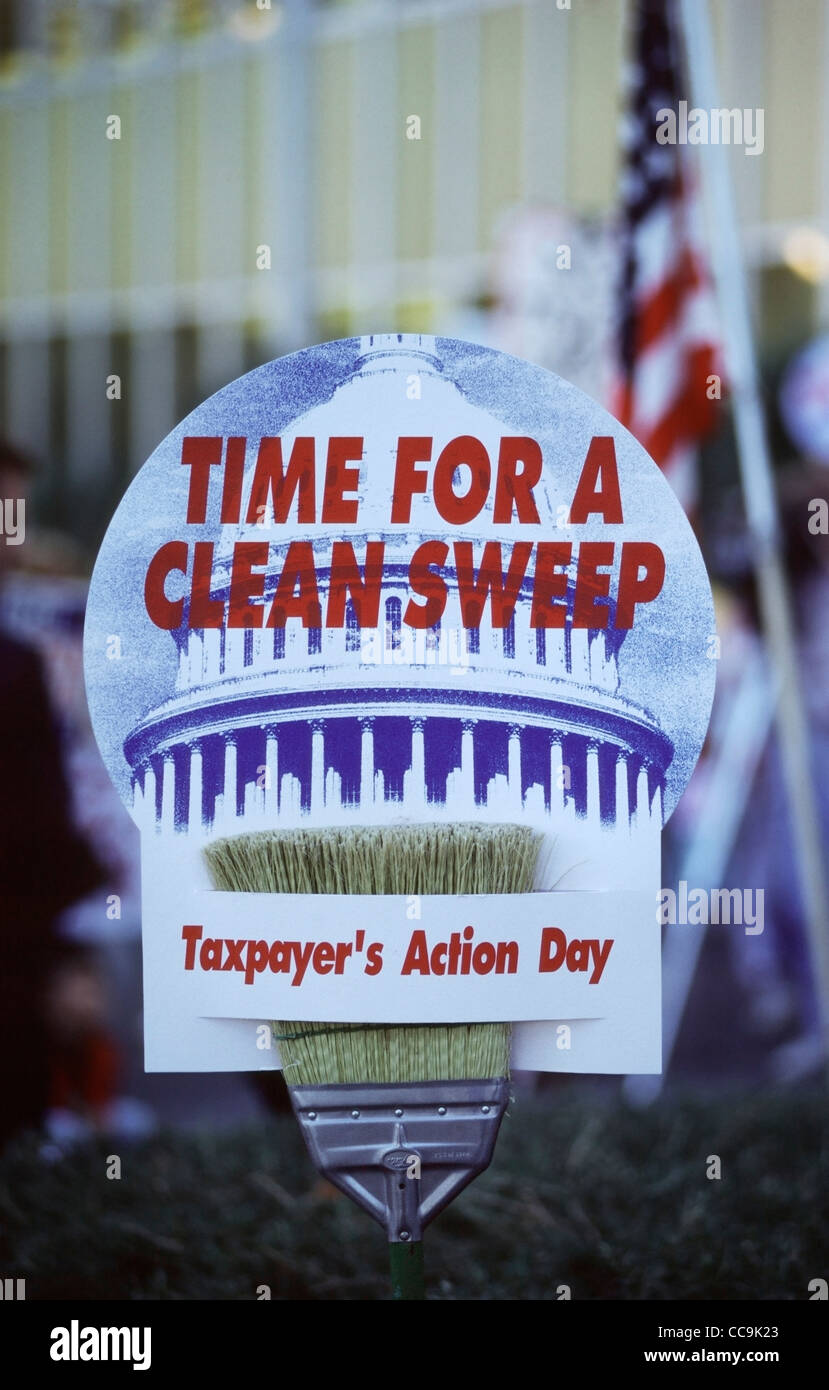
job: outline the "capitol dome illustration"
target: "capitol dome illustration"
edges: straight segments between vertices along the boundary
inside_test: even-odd
[[[401,434],[473,435],[496,457],[500,438],[516,431],[468,399],[444,371],[434,337],[377,334],[360,340],[350,376],[282,432],[285,456],[295,436],[363,435],[359,521],[341,530],[359,559],[370,541],[386,543],[379,626],[361,628],[349,599],[344,628],[305,627],[293,616],[281,627],[190,629],[186,620],[168,636],[177,649],[177,677],[165,700],[145,713],[123,743],[131,773],[136,820],[143,827],[208,836],[245,829],[321,823],[357,824],[393,819],[531,818],[552,832],[569,824],[650,836],[661,830],[666,772],[675,749],[652,715],[620,693],[619,657],[628,633],[614,629],[612,602],[608,629],[575,628],[572,622],[575,573],[568,573],[565,626],[533,629],[530,625],[530,580],[525,582],[508,627],[493,628],[489,603],[477,628],[462,627],[451,548],[443,573],[449,592],[443,619],[430,630],[413,630],[402,621],[411,595],[408,574],[412,552],[426,540],[442,539],[428,495],[414,497],[408,523],[389,524],[396,441]],[[211,595],[228,597],[233,547],[240,540],[268,540],[270,551],[263,602],[269,609],[289,542],[301,538],[312,542],[324,620],[331,561],[331,527],[276,523],[267,513],[254,523],[217,526]],[[515,532],[493,523],[491,497],[477,519],[461,529],[478,554],[487,541],[515,542]],[[545,536],[560,540],[554,470],[547,468],[536,492]],[[249,441],[246,470],[255,468],[257,440]],[[316,461],[320,493],[326,458],[319,449]],[[390,389],[400,394],[390,413]]]

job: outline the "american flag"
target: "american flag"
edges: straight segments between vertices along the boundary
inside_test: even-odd
[[[632,66],[624,131],[624,167],[622,185],[622,267],[619,293],[617,355],[612,412],[637,437],[666,474],[688,510],[692,510],[696,499],[696,444],[713,426],[716,414],[715,384],[709,388],[709,377],[721,373],[717,341],[714,297],[703,257],[698,205],[685,146],[657,143],[658,112],[667,108],[676,112],[683,93],[681,63],[673,0],[635,0]]]

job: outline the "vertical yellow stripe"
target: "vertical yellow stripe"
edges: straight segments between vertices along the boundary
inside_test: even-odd
[[[485,13],[481,23],[481,142],[479,215],[481,249],[491,248],[497,222],[505,210],[520,199],[523,163],[522,138],[523,77],[522,29],[524,18],[519,8]]]
[[[719,72],[722,73],[722,56],[726,47],[728,31],[728,0],[712,0],[709,10],[711,25],[712,40],[714,45]]]
[[[614,203],[618,183],[619,151],[620,82],[624,47],[628,37],[623,22],[623,6],[619,0],[604,0],[601,5],[574,4],[568,18],[570,26],[569,147],[567,203],[578,214],[605,211]]]
[[[821,106],[821,38],[823,29],[822,0],[798,0],[797,4],[773,5],[768,12],[768,48],[764,132],[765,154],[747,157],[767,160],[766,202],[765,215],[771,222],[813,217],[819,210],[819,178],[821,142],[828,137],[823,125]]]
[[[359,196],[359,190],[353,190],[351,161],[352,103],[360,99],[354,88],[352,44],[343,42],[332,42],[319,45],[315,67],[315,97],[316,127],[314,132],[318,174],[315,187],[316,257],[318,265],[325,267],[345,267],[351,257],[351,196]],[[290,217],[290,208],[284,214]]]
[[[435,126],[434,82],[435,78],[435,27],[418,27],[400,29],[398,36],[398,82],[399,86],[397,162],[398,173],[397,238],[398,257],[403,260],[421,259],[433,255],[434,233],[435,162],[434,156]]]
[[[134,177],[133,164],[137,139],[141,137],[134,127],[137,119],[137,105],[134,101],[132,87],[123,86],[112,89],[109,113],[121,117],[121,140],[104,141],[104,156],[110,159],[111,177],[110,195],[111,203],[111,284],[113,289],[126,289],[133,281],[132,259],[133,221],[134,216],[133,199]]]
[[[65,99],[54,99],[49,111],[49,132],[50,140],[49,163],[49,287],[52,294],[64,294],[70,287],[68,269],[70,227],[69,222],[70,138],[69,125],[70,103]],[[26,116],[24,112],[18,117],[25,127]]]
[[[244,64],[242,74],[243,89],[242,98],[243,105],[242,114],[243,128],[242,151],[243,155],[242,196],[243,208],[241,221],[240,274],[250,274],[253,268],[255,247],[262,243],[264,235],[264,203],[261,179],[263,127],[262,110],[263,62],[259,59],[252,58]],[[272,255],[276,256],[276,248],[271,244]]]
[[[62,271],[61,284],[67,277],[66,191],[67,187],[65,165],[57,170],[62,176],[63,197],[59,204],[55,199],[55,169],[50,148],[53,121],[50,105],[39,103],[22,104],[18,109],[7,112],[9,143],[6,155],[10,182],[5,190],[8,207],[8,272],[10,293],[14,298],[44,295],[49,292],[55,274]]]
[[[178,78],[178,106],[175,135],[176,143],[176,202],[175,223],[176,245],[176,275],[179,282],[191,282],[199,278],[200,268],[198,213],[199,100],[199,74],[187,72]]]

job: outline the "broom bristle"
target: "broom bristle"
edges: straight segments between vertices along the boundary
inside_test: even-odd
[[[456,823],[253,832],[217,840],[203,850],[216,889],[239,892],[349,894],[422,894],[523,893],[532,889],[542,836],[529,828],[512,824]],[[279,1044],[286,1080],[293,1085],[405,1082],[495,1077],[508,1075],[510,1024],[391,1025],[378,1027],[362,1025],[277,1022],[273,1025]]]

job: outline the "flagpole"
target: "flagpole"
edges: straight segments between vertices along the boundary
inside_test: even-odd
[[[776,718],[786,790],[790,810],[821,1021],[824,1053],[829,1039],[829,903],[812,772],[808,729],[798,677],[798,655],[793,632],[791,604],[784,566],[771,461],[751,330],[748,295],[726,147],[713,143],[700,152],[701,177],[710,226],[717,228],[709,247],[720,310],[720,326],[734,416],[740,474],[752,547],[762,624],[779,690]],[[709,112],[719,107],[708,0],[680,0],[680,12],[691,91],[695,105]]]

